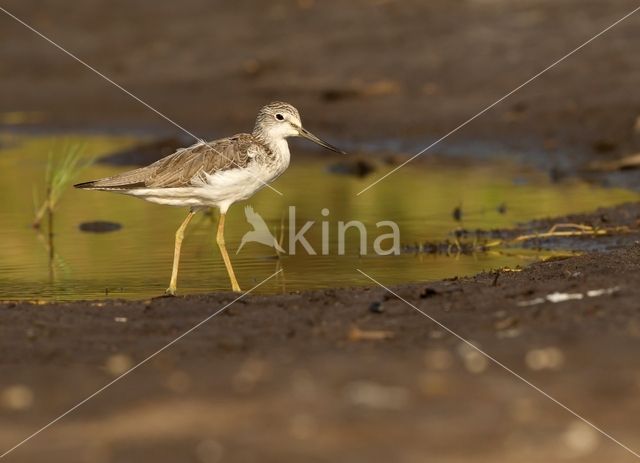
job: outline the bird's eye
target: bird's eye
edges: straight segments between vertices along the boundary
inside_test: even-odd
[[[284,120],[284,116],[282,114],[278,113],[275,116],[276,119],[280,121],[283,121]]]

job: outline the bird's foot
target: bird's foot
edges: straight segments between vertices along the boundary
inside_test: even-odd
[[[170,286],[170,287],[166,289],[165,294],[165,296],[175,296],[176,292],[176,287],[174,287]]]

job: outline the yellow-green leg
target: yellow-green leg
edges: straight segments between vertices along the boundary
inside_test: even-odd
[[[235,276],[233,268],[228,254],[226,249],[224,237],[224,226],[226,213],[220,213],[216,237],[216,240],[223,258],[224,263],[230,279],[231,280],[232,290],[236,292],[241,292],[239,285]]]
[[[184,232],[189,223],[195,214],[195,211],[190,211],[186,218],[176,232],[175,239],[174,258],[171,278],[169,288],[166,290],[166,294],[171,295],[175,295],[177,286],[177,279],[180,256],[181,250],[181,246],[184,236]]]

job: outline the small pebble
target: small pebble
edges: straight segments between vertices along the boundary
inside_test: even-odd
[[[381,302],[377,301],[370,303],[369,310],[370,312],[379,314],[384,312],[384,308]]]
[[[434,296],[438,294],[438,292],[434,289],[430,287],[426,287],[420,295],[420,298],[423,299],[429,298]]]

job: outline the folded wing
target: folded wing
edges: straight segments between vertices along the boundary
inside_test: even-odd
[[[204,173],[209,174],[235,168],[244,168],[252,160],[258,145],[252,136],[248,134],[239,134],[234,136],[209,142],[200,142],[187,148],[181,149],[170,155],[157,161],[151,165],[102,179],[74,185],[79,188],[98,189],[167,188],[190,186],[193,180]]]

